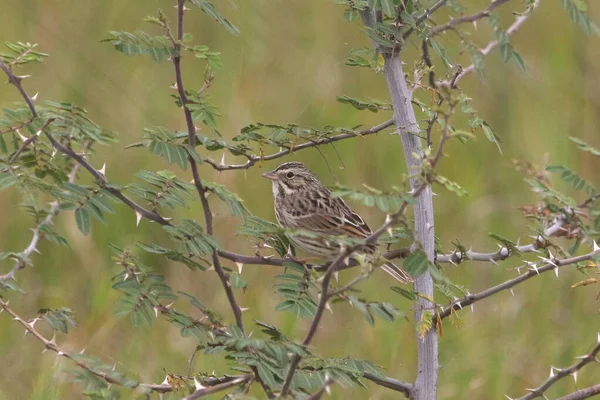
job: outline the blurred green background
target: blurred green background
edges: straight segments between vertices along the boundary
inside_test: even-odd
[[[511,41],[529,66],[527,76],[501,61],[497,50],[486,59],[486,77],[468,76],[461,83],[480,114],[502,138],[503,156],[482,135],[467,144],[450,143],[439,171],[464,186],[471,195],[460,199],[438,187],[436,191],[436,233],[443,249],[451,249],[454,239],[483,252],[497,248],[487,235],[491,230],[509,238],[526,240],[531,227],[516,208],[539,201],[511,166],[512,159],[567,165],[598,186],[600,182],[600,161],[577,151],[567,137],[571,134],[600,147],[600,38],[585,36],[569,21],[558,0],[546,0]],[[251,122],[294,123],[307,126],[369,126],[390,118],[384,113],[359,112],[335,101],[337,95],[388,100],[383,75],[343,65],[350,48],[369,44],[359,24],[344,22],[343,9],[329,0],[215,2],[243,34],[233,38],[199,11],[187,14],[187,29],[196,41],[223,53],[224,64],[210,93],[224,116],[218,122],[226,139]],[[173,1],[161,0],[30,0],[1,0],[0,40],[39,42],[41,50],[52,55],[45,64],[28,67],[25,88],[31,94],[39,91],[39,100],[73,101],[87,109],[98,124],[119,133],[119,145],[99,149],[91,161],[99,168],[105,161],[110,182],[132,183],[134,171],[170,169],[187,179],[188,175],[142,149],[123,150],[123,146],[138,140],[145,126],[159,125],[183,130],[183,116],[170,99],[174,78],[170,62],[158,64],[147,58],[128,58],[101,41],[109,30],[153,30],[140,20],[162,7],[173,18]],[[569,366],[590,348],[600,327],[597,287],[570,288],[581,276],[567,267],[558,280],[550,272],[517,287],[514,297],[504,292],[475,305],[474,312],[462,311],[463,329],[446,324],[440,343],[439,399],[500,399],[505,392],[514,398],[547,379],[550,366]],[[83,349],[144,382],[162,382],[165,372],[185,374],[195,342],[159,318],[152,328],[133,328],[128,320],[113,316],[117,293],[111,289],[110,277],[118,270],[110,261],[109,243],[131,247],[137,241],[167,241],[161,228],[144,220],[136,229],[134,212],[120,205],[104,226],[95,222],[91,236],[81,235],[71,214],[59,215],[54,226],[70,242],[72,250],[42,242],[34,266],[18,273],[18,283],[28,294],[12,301],[15,310],[24,317],[33,316],[39,308],[69,306],[76,312],[78,325],[68,336],[59,336],[58,344],[69,350]],[[340,143],[322,150],[325,158],[314,149],[265,164],[263,168],[217,174],[205,164],[200,171],[206,179],[222,183],[243,197],[252,213],[274,221],[270,184],[259,174],[283,161],[303,160],[330,185],[337,181],[359,188],[362,183],[384,189],[399,182],[405,170],[399,137],[383,133],[363,140],[355,139]],[[379,321],[373,329],[349,305],[338,305],[324,321],[313,344],[322,355],[365,358],[385,367],[389,376],[411,381],[416,373],[416,340],[412,323],[402,320],[389,324]],[[51,399],[80,398],[78,386],[65,382],[71,364],[50,353],[40,354],[43,347],[4,314],[0,316],[0,399]],[[255,318],[282,326],[286,332],[300,338],[309,323],[272,310],[280,300],[271,288],[279,268],[247,265],[243,272],[250,289],[237,293],[248,327]],[[191,272],[185,266],[154,258],[148,259],[176,290],[188,292],[221,311],[228,321],[232,318],[215,272]],[[29,242],[32,222],[19,207],[17,191],[0,192],[0,251],[21,251]],[[476,292],[514,276],[515,258],[500,264],[467,263],[446,270],[450,278]],[[235,235],[238,221],[213,199],[216,216],[216,236],[225,247],[250,254],[250,243]],[[386,275],[379,273],[361,287],[371,300],[392,301],[412,319],[409,304],[389,289]],[[396,392],[367,383],[368,389],[334,389],[333,399],[398,399]],[[186,58],[183,71],[188,88],[200,86],[204,65]],[[195,370],[228,373],[227,364],[215,357],[198,356]],[[580,372],[578,387],[598,383],[599,369],[594,364]],[[0,106],[21,100],[12,86],[0,85]],[[352,204],[374,226],[385,219],[380,212]],[[512,21],[511,11],[522,11],[520,2],[511,2],[499,13],[506,28]],[[576,390],[570,377],[548,392],[553,397]],[[482,46],[492,37],[483,21],[474,33]],[[413,45],[404,56],[409,67],[419,59]],[[194,203],[187,214],[201,220],[199,201]],[[590,14],[600,21],[600,6],[591,0]],[[475,1],[473,11],[487,6],[486,1]],[[2,261],[0,272],[5,273],[12,264]],[[449,35],[442,43],[455,43],[456,37]],[[219,161],[222,154],[208,154]],[[436,21],[446,20],[442,12]]]

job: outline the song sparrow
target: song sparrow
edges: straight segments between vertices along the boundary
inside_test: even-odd
[[[303,230],[320,234],[365,238],[371,235],[372,231],[365,221],[340,198],[334,196],[304,164],[299,162],[288,162],[281,165],[274,170],[261,175],[266,178],[272,180],[272,185],[276,218],[281,226],[288,228]],[[295,235],[291,239],[295,244],[312,254],[331,259],[340,253],[340,246],[323,238]],[[381,268],[400,282],[405,283],[413,282],[413,278],[405,271],[390,262],[386,262]],[[366,254],[374,254],[376,250],[376,245],[369,245],[360,250]]]

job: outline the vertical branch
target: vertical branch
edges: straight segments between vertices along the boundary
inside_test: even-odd
[[[185,117],[188,134],[188,141],[190,146],[194,149],[196,142],[196,130],[190,109],[188,107],[188,99],[184,87],[181,69],[181,43],[183,39],[183,18],[185,10],[185,0],[177,0],[177,25],[176,40],[173,40],[175,54],[172,59],[175,71],[178,94],[180,98]],[[213,250],[212,259],[215,270],[220,279],[233,312],[237,325],[243,333],[244,329],[241,309],[237,303],[227,274],[223,268],[216,250]],[[206,226],[206,231],[209,235],[213,235],[213,216],[207,199],[206,192],[199,174],[197,163],[193,157],[188,156],[188,161],[191,167],[195,186],[202,204]]]
[[[397,51],[389,49],[378,49],[382,54],[385,60],[384,73],[392,101],[394,113],[394,119],[401,138],[405,159],[409,174],[415,178],[410,179],[411,189],[415,190],[419,183],[418,177],[423,157],[423,150],[421,139],[416,135],[419,131],[417,120],[411,103],[412,92],[407,85],[402,66],[401,58]],[[436,399],[438,366],[438,339],[437,332],[433,326],[425,335],[423,339],[418,336],[418,373],[414,389],[414,399],[419,400]],[[416,197],[414,206],[415,238],[426,254],[430,261],[434,261],[434,221],[432,191],[430,186],[426,186]],[[419,298],[419,304],[415,311],[415,321],[421,321],[424,310],[431,309],[435,305],[424,298],[433,299],[433,281],[430,273],[425,273],[416,279],[414,286],[415,290],[424,295]],[[374,18],[372,10],[368,8],[361,13],[364,25],[370,28],[374,28]]]

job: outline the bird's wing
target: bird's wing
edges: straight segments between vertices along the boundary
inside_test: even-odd
[[[372,232],[367,223],[356,213],[340,198],[325,196],[313,196],[309,197],[298,197],[295,199],[296,203],[293,208],[296,212],[287,215],[287,219],[291,226],[295,228],[336,236],[345,235],[345,236],[363,238],[369,236]]]

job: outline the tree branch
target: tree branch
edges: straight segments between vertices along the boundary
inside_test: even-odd
[[[554,270],[557,275],[560,268],[580,262],[590,260],[595,256],[600,253],[600,248],[594,242],[594,248],[592,252],[586,254],[565,259],[550,259],[542,258],[546,263],[539,268],[536,263],[532,263],[528,262],[529,270],[524,274],[495,286],[475,294],[469,294],[452,302],[435,317],[434,316],[434,327],[438,319],[443,319],[451,315],[452,311],[457,311],[476,302],[491,296],[494,294],[504,290],[510,289],[518,284],[548,271]]]
[[[309,397],[307,400],[320,400],[323,395],[324,394],[330,390],[330,386],[332,385],[334,381],[334,380],[330,378],[326,380],[321,389]]]
[[[582,389],[577,390],[577,391],[565,396],[561,397],[556,400],[580,400],[587,399],[600,393],[600,384],[598,384],[593,386]]]
[[[39,321],[39,317],[27,322],[22,318],[13,310],[9,307],[9,303],[0,298],[0,311],[6,311],[11,317],[25,328],[26,333],[32,334],[35,338],[43,344],[46,350],[50,350],[56,353],[59,357],[61,356],[70,360],[79,367],[98,377],[107,383],[121,385],[120,381],[111,377],[109,373],[95,370],[90,366],[81,361],[76,359],[73,355],[60,348],[56,343],[55,338],[48,340],[35,329],[35,324]],[[165,392],[166,388],[162,388],[156,391]],[[150,387],[154,385],[144,385],[144,387]]]
[[[202,387],[197,390],[193,393],[185,397],[181,400],[193,400],[201,398],[214,393],[232,388],[241,385],[251,380],[255,377],[250,374],[246,374],[226,382],[212,386],[208,387]]]
[[[247,169],[253,166],[258,162],[273,160],[298,151],[309,148],[331,143],[350,138],[359,137],[375,134],[393,125],[393,120],[389,120],[374,126],[368,129],[362,130],[356,132],[340,134],[335,136],[322,138],[305,143],[303,143],[267,156],[258,156],[250,155],[245,163],[241,164],[233,164],[229,165],[225,164],[220,164],[208,158],[204,159],[204,161],[211,165],[215,170],[220,171],[243,169]]]
[[[192,115],[188,105],[188,101],[184,86],[181,69],[181,43],[183,40],[183,21],[185,0],[177,0],[177,40],[173,43],[175,48],[175,56],[172,58],[175,71],[177,88],[184,112],[188,134],[188,141],[190,146],[194,148],[196,144],[196,129],[194,125]],[[244,328],[241,309],[237,303],[227,274],[221,265],[219,257],[216,250],[213,250],[212,259],[215,270],[221,282],[233,312],[236,324],[244,334]],[[188,155],[188,160],[190,164],[193,176],[194,183],[201,201],[203,208],[206,225],[206,231],[209,235],[213,235],[213,217],[203,184],[198,171],[196,160],[192,157]]]
[[[436,256],[436,262],[458,264],[466,260],[497,263],[495,262],[505,260],[513,255],[513,251],[504,245],[498,251],[489,253],[480,253],[470,250],[465,252],[455,251],[449,254],[440,254]],[[527,245],[518,245],[514,248],[520,253],[525,253],[536,252],[541,248],[546,248],[549,244],[547,238],[551,237],[562,230],[565,223],[565,218],[559,218],[541,234],[535,237],[533,242]]]
[[[416,18],[415,22],[415,26],[418,27],[428,19],[432,16],[432,14],[440,8],[447,3],[447,0],[440,0],[428,9],[425,10],[420,16]],[[406,40],[413,33],[415,29],[411,27],[403,35],[403,40]]]
[[[34,118],[38,118],[38,114],[35,107],[33,99],[29,97],[23,88],[21,83],[24,77],[19,77],[15,75],[12,71],[11,67],[7,66],[0,58],[0,69],[2,69],[8,78],[8,82],[14,85],[17,89],[29,108],[31,113]]]
[[[33,234],[29,245],[23,250],[21,258],[19,258],[13,268],[6,274],[0,276],[0,282],[10,279],[15,279],[15,274],[20,270],[25,268],[27,264],[26,260],[30,257],[33,252],[37,252],[37,246],[43,235],[40,230],[46,225],[51,225],[54,217],[58,215],[60,211],[60,205],[59,201],[54,201],[50,204],[50,208],[45,218],[32,230]],[[74,183],[77,172],[81,165],[75,162],[68,176],[68,183]]]
[[[447,30],[451,29],[455,26],[459,24],[478,21],[478,20],[483,18],[489,16],[494,9],[506,3],[511,0],[494,0],[486,9],[480,12],[471,15],[463,16],[451,19],[447,24],[441,25],[435,27],[431,29],[431,37],[435,36]]]
[[[527,20],[531,16],[533,11],[539,6],[541,0],[534,0],[533,4],[529,8],[527,12],[518,16],[512,25],[507,29],[506,34],[509,36],[517,32],[520,28]],[[438,85],[456,89],[458,81],[475,71],[475,65],[472,64],[465,68],[452,80],[446,80],[438,82]],[[497,40],[491,40],[486,47],[480,50],[481,54],[484,56],[488,55],[494,48],[501,43]]]
[[[397,380],[392,378],[386,377],[382,378],[372,374],[364,372],[363,377],[381,386],[397,391],[404,393],[409,398],[411,394],[414,389],[414,385],[407,382]]]
[[[544,393],[554,384],[561,379],[572,374],[576,382],[577,379],[576,374],[586,365],[593,362],[600,362],[597,357],[598,353],[600,353],[600,334],[599,332],[596,345],[594,347],[586,356],[576,357],[582,360],[568,368],[562,369],[551,367],[549,378],[537,388],[533,389],[527,389],[530,393],[516,400],[529,400],[541,397],[545,397]],[[587,397],[570,397],[572,399],[585,398]],[[596,388],[597,392],[591,394],[600,393],[600,389]],[[579,393],[574,393],[568,396],[575,395]]]

